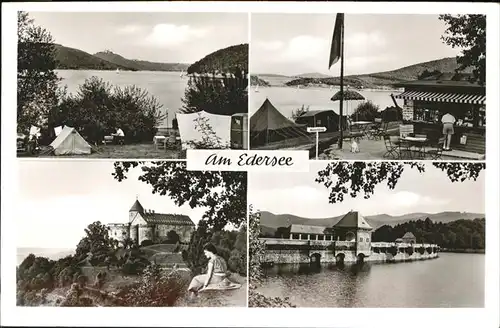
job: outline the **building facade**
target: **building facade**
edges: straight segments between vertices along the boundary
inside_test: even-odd
[[[145,210],[137,199],[129,211],[128,223],[116,223],[108,224],[109,232],[110,237],[117,240],[122,243],[129,238],[140,245],[145,241],[150,241],[154,243],[169,242],[175,242],[188,243],[192,234],[195,229],[195,224],[187,215],[157,213],[152,210]]]

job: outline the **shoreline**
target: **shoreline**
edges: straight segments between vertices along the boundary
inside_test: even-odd
[[[360,89],[354,88],[350,88],[348,89],[364,92],[362,91],[377,92],[383,91],[386,92],[403,92],[399,89],[389,88],[379,87],[381,88],[366,88]],[[327,85],[319,85],[309,86],[301,85],[299,89],[328,89],[331,87]],[[279,85],[275,85],[265,86],[259,85],[259,88],[284,88],[297,89],[296,86]],[[334,86],[333,90],[338,90],[340,86]],[[257,85],[252,83],[251,87],[256,87]]]
[[[116,72],[116,69],[109,69],[81,68],[56,68],[55,71],[105,71]],[[120,74],[122,72],[176,72],[181,73],[179,72],[184,72],[184,70],[119,70]]]
[[[440,251],[440,252],[445,253],[460,253],[465,254],[463,253],[470,254],[485,254],[485,249],[448,249],[442,248]]]

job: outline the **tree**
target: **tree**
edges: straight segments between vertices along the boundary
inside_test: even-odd
[[[330,162],[323,170],[319,171],[315,181],[322,184],[330,190],[329,203],[335,203],[342,202],[345,195],[349,195],[354,198],[360,193],[364,193],[364,198],[368,200],[373,194],[376,186],[386,181],[388,188],[394,189],[401,176],[405,169],[417,169],[420,173],[425,172],[425,164],[414,162]],[[476,180],[481,171],[485,169],[485,163],[472,163],[436,162],[431,164],[446,173],[450,180],[453,182],[469,180]]]
[[[17,103],[17,116],[18,128],[20,131],[27,132],[32,124],[47,129],[48,116],[49,110],[57,104],[58,98],[58,83],[59,79],[55,72],[56,65],[54,41],[50,33],[45,29],[34,24],[34,20],[29,18],[28,13],[20,11],[18,14],[18,32]]]
[[[129,169],[141,165],[142,173],[138,179],[148,184],[153,188],[152,192],[168,196],[173,199],[176,205],[181,206],[187,203],[191,208],[202,207],[207,209],[203,215],[202,220],[206,222],[207,228],[213,231],[221,231],[228,223],[238,227],[246,220],[247,202],[246,198],[247,184],[247,172],[226,171],[222,172],[210,171],[187,171],[185,162],[152,162],[147,164],[139,162],[115,162],[113,176],[117,181],[123,181]]]
[[[302,107],[298,108],[293,111],[292,112],[292,120],[295,121],[300,117],[306,113],[309,112],[309,106],[305,107],[303,104]]]
[[[85,80],[84,84],[80,86],[76,95],[62,95],[60,104],[53,109],[50,114],[50,125],[55,127],[65,125],[74,127],[85,136],[87,140],[97,143],[101,141],[105,135],[115,132],[118,127],[122,129],[128,141],[138,142],[146,140],[151,140],[157,131],[157,127],[165,116],[161,112],[162,106],[154,96],[150,96],[148,92],[132,85],[122,88],[113,86],[97,77],[92,77]]]
[[[176,231],[172,230],[170,230],[167,234],[167,236],[166,236],[169,243],[174,244],[178,243],[180,240],[180,238]]]
[[[210,241],[211,236],[209,232],[205,221],[200,221],[196,230],[191,236],[190,242],[184,258],[188,265],[191,270],[195,275],[200,274],[207,265],[208,261],[203,251],[204,245]]]
[[[373,102],[369,100],[359,104],[354,111],[355,112],[351,115],[351,119],[355,121],[367,121],[372,122],[379,114],[379,106],[373,103]]]
[[[86,236],[80,240],[76,248],[75,256],[80,259],[86,257],[87,253],[92,253],[94,259],[98,260],[101,258],[103,259],[111,253],[117,246],[117,241],[110,238],[109,233],[108,227],[104,225],[99,221],[97,221],[87,226],[85,230]]]
[[[458,70],[462,70],[468,67],[472,67],[474,78],[479,84],[484,85],[486,76],[486,15],[440,15],[439,19],[445,22],[447,26],[445,33],[442,37],[443,42],[453,47],[463,48],[461,55],[457,56]]]

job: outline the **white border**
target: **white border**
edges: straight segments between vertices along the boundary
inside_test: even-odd
[[[341,327],[402,327],[443,326],[458,327],[498,327],[499,291],[499,218],[498,203],[499,159],[498,154],[499,144],[498,113],[500,106],[498,95],[499,59],[498,44],[500,27],[498,5],[493,3],[349,3],[234,2],[201,2],[126,3],[2,3],[2,119],[2,139],[2,185],[1,256],[2,264],[1,325],[102,326],[236,326]],[[406,13],[410,14],[465,13],[487,13],[487,105],[488,109],[487,150],[487,190],[486,209],[487,217],[486,246],[485,309],[479,309],[305,309],[183,308],[31,308],[15,307],[15,278],[16,226],[15,221],[16,205],[14,201],[17,190],[17,167],[14,144],[15,129],[16,61],[16,13],[20,9],[31,11],[136,11],[235,12],[332,13],[332,24],[335,12],[356,13]]]

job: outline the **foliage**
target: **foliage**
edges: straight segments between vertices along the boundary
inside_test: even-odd
[[[89,252],[92,253],[92,260],[102,263],[106,257],[116,249],[118,245],[117,241],[113,239],[109,236],[109,228],[98,220],[89,225],[85,230],[85,237],[82,238],[76,247],[75,257],[78,259],[82,259],[86,257]]]
[[[33,254],[29,254],[18,267],[16,272],[17,290],[17,305],[38,305],[44,302],[46,292],[51,290],[56,287],[62,287],[67,286],[74,282],[81,272],[76,260],[73,256],[68,256],[64,258],[54,261],[44,257],[38,257]]]
[[[458,47],[463,49],[461,55],[457,57],[457,63],[460,65],[457,70],[461,70],[469,67],[473,67],[473,71],[474,79],[481,85],[485,84],[486,72],[486,15],[441,15],[440,14],[439,19],[445,22],[447,26],[445,33],[442,37],[443,41],[454,48]]]
[[[205,244],[209,242],[211,237],[207,225],[205,221],[200,221],[197,228],[191,236],[190,242],[187,250],[184,256],[184,260],[186,261],[188,266],[195,276],[196,275],[201,274],[203,270],[207,267],[208,259],[204,254],[203,248]]]
[[[202,140],[190,140],[185,143],[193,149],[229,149],[231,144],[223,143],[221,138],[216,134],[212,127],[208,122],[208,118],[205,118],[198,114],[198,117],[194,120],[195,124],[195,130],[201,131],[202,136]]]
[[[292,120],[295,121],[304,114],[308,112],[310,107],[309,106],[305,107],[303,104],[301,107],[296,109],[292,111]]]
[[[390,107],[386,107],[383,111],[379,113],[380,119],[381,117],[384,122],[390,122],[401,121],[402,119],[402,109],[398,107],[392,106],[388,106]]]
[[[249,207],[249,227],[248,231],[249,247],[248,251],[249,263],[249,279],[248,302],[248,307],[295,307],[289,302],[288,298],[282,299],[277,297],[275,298],[271,298],[261,294],[257,291],[257,287],[260,282],[262,282],[263,277],[263,273],[261,269],[261,261],[264,255],[265,249],[265,243],[259,240],[260,228],[260,211],[254,212],[252,206]]]
[[[353,114],[351,115],[351,119],[355,121],[366,121],[373,122],[375,118],[379,116],[379,106],[373,103],[373,102],[369,100],[359,104],[355,109]]]
[[[176,205],[181,206],[187,203],[191,208],[200,207],[207,209],[201,218],[207,223],[207,228],[216,231],[222,230],[227,224],[231,224],[238,228],[246,221],[247,199],[246,201],[247,179],[247,172],[222,171],[187,171],[185,162],[150,162],[146,164],[138,162],[114,162],[115,171],[112,175],[119,181],[124,180],[129,169],[140,165],[143,173],[137,179],[151,185],[155,194],[166,195],[173,199]]]
[[[485,247],[485,218],[470,220],[458,220],[446,223],[438,222],[436,223],[428,218],[424,220],[413,220],[392,227],[388,225],[380,226],[372,235],[373,242],[382,241],[393,241],[401,237],[407,232],[411,232],[416,236],[417,243],[423,243],[436,244],[444,248],[457,250],[460,249],[466,249],[483,250]]]
[[[225,72],[234,74],[235,72],[242,71],[244,76],[248,71],[248,62],[249,44],[240,44],[218,50],[208,55],[191,65],[187,70],[188,74],[197,73],[223,73]]]
[[[151,240],[143,240],[141,243],[141,247],[143,247],[153,245],[153,241]]]
[[[180,239],[180,237],[175,230],[170,230],[167,234],[167,239],[168,243],[174,244],[179,243]]]
[[[162,272],[159,266],[152,264],[145,268],[139,283],[122,288],[117,295],[121,300],[119,306],[159,306],[173,306],[178,298],[182,295],[187,287],[182,284],[180,279],[179,279],[174,275],[167,275]]]
[[[315,181],[322,184],[330,190],[329,203],[335,203],[342,202],[345,195],[349,195],[354,198],[360,193],[364,193],[364,198],[367,199],[373,195],[375,187],[385,181],[389,189],[394,189],[402,174],[405,169],[416,169],[421,173],[425,172],[425,164],[421,162],[330,162],[323,170],[319,171]],[[450,180],[453,182],[469,180],[476,180],[480,172],[485,169],[485,163],[435,162],[431,164],[446,173]]]
[[[154,96],[150,96],[148,92],[135,86],[119,87],[114,87],[95,76],[85,80],[84,84],[79,86],[78,94],[65,94],[61,97],[61,101],[50,113],[49,125],[53,127],[65,125],[74,127],[89,141],[96,143],[102,142],[104,136],[116,132],[116,129],[121,128],[125,135],[125,140],[135,142],[150,141],[157,132],[157,127],[164,117],[161,113],[162,106]]]
[[[244,223],[238,231],[234,230],[230,231],[226,230],[214,232],[209,241],[216,247],[219,254],[221,256],[225,259],[228,265],[228,269],[233,272],[235,272],[242,276],[247,276],[247,231],[246,226]]]
[[[18,15],[17,83],[17,115],[18,129],[22,132],[27,133],[31,125],[35,125],[43,128],[47,127],[48,112],[58,103],[58,83],[59,79],[54,71],[56,67],[56,62],[54,56],[54,40],[48,31],[41,27],[35,25],[33,19],[30,19],[28,13],[20,11]]]
[[[204,111],[212,114],[221,115],[232,115],[238,113],[247,113],[248,103],[248,94],[247,89],[248,85],[248,81],[243,71],[237,71],[234,75],[226,74],[221,77],[217,77],[214,75],[196,76],[190,77],[184,96],[182,100],[184,112],[189,113]]]
[[[418,80],[422,80],[427,78],[430,77],[436,77],[442,74],[443,73],[438,70],[428,71],[430,70],[425,69],[417,78]]]

